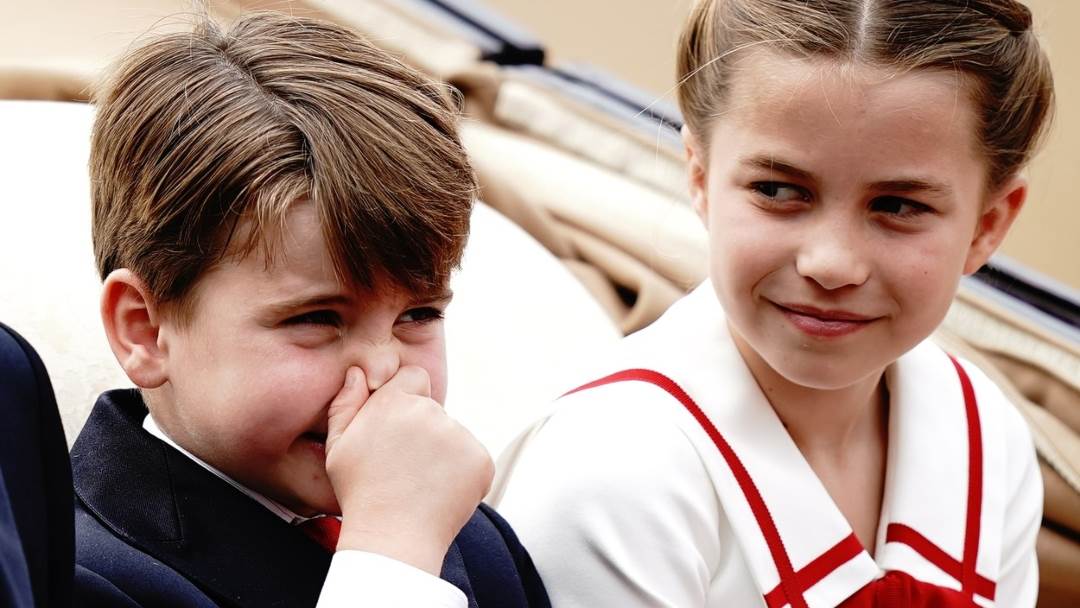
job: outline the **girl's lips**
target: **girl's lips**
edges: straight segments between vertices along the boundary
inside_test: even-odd
[[[875,318],[846,311],[833,310],[828,311],[806,306],[796,305],[784,305],[773,303],[797,329],[810,336],[820,338],[832,338],[844,336],[858,331],[864,328],[872,322]]]

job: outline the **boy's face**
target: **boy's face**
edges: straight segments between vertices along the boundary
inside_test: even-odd
[[[258,250],[240,261],[226,261],[201,278],[196,288],[192,321],[181,328],[165,314],[158,339],[165,352],[167,382],[150,394],[155,419],[176,442],[239,482],[303,515],[341,512],[325,471],[324,443],[327,427],[327,408],[342,387],[348,367],[360,366],[374,391],[405,365],[420,366],[430,375],[432,398],[441,403],[446,395],[446,370],[442,313],[449,300],[449,291],[415,297],[385,285],[374,293],[344,288],[336,279],[312,205],[300,202],[289,212],[277,254],[270,265]]]
[[[840,389],[875,377],[889,364],[929,335],[944,317],[963,273],[976,270],[997,243],[976,239],[996,217],[986,218],[985,163],[976,149],[973,108],[954,74],[924,71],[904,73],[761,53],[750,56],[740,65],[725,110],[708,139],[709,160],[691,173],[692,197],[710,232],[711,277],[740,350],[753,370],[772,370],[788,381],[807,388]],[[1022,187],[1014,204],[1013,216],[1023,199]]]

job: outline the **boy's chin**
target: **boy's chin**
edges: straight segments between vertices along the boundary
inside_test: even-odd
[[[320,515],[341,515],[341,509],[331,488],[327,484],[327,488],[290,488],[288,501],[279,501],[286,507],[298,515],[305,517],[312,517]]]

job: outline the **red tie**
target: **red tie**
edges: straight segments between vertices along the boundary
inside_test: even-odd
[[[331,553],[335,552],[341,528],[341,521],[335,517],[331,516],[322,516],[305,521],[298,526],[304,533],[321,546]]]

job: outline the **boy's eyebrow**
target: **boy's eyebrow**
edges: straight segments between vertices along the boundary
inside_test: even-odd
[[[428,292],[418,293],[409,299],[414,303],[431,303],[449,301],[453,298],[453,291],[448,287],[439,287]]]
[[[321,293],[319,294],[300,296],[272,303],[263,308],[263,313],[273,316],[287,313],[298,309],[310,307],[321,306],[343,305],[348,303],[350,299],[344,295],[332,293]]]
[[[320,293],[318,294],[300,296],[269,304],[262,309],[263,314],[270,316],[277,316],[286,314],[299,309],[312,307],[346,305],[354,299],[339,293]],[[450,301],[453,297],[453,291],[447,287],[441,287],[428,292],[416,294],[409,299],[412,305]]]

